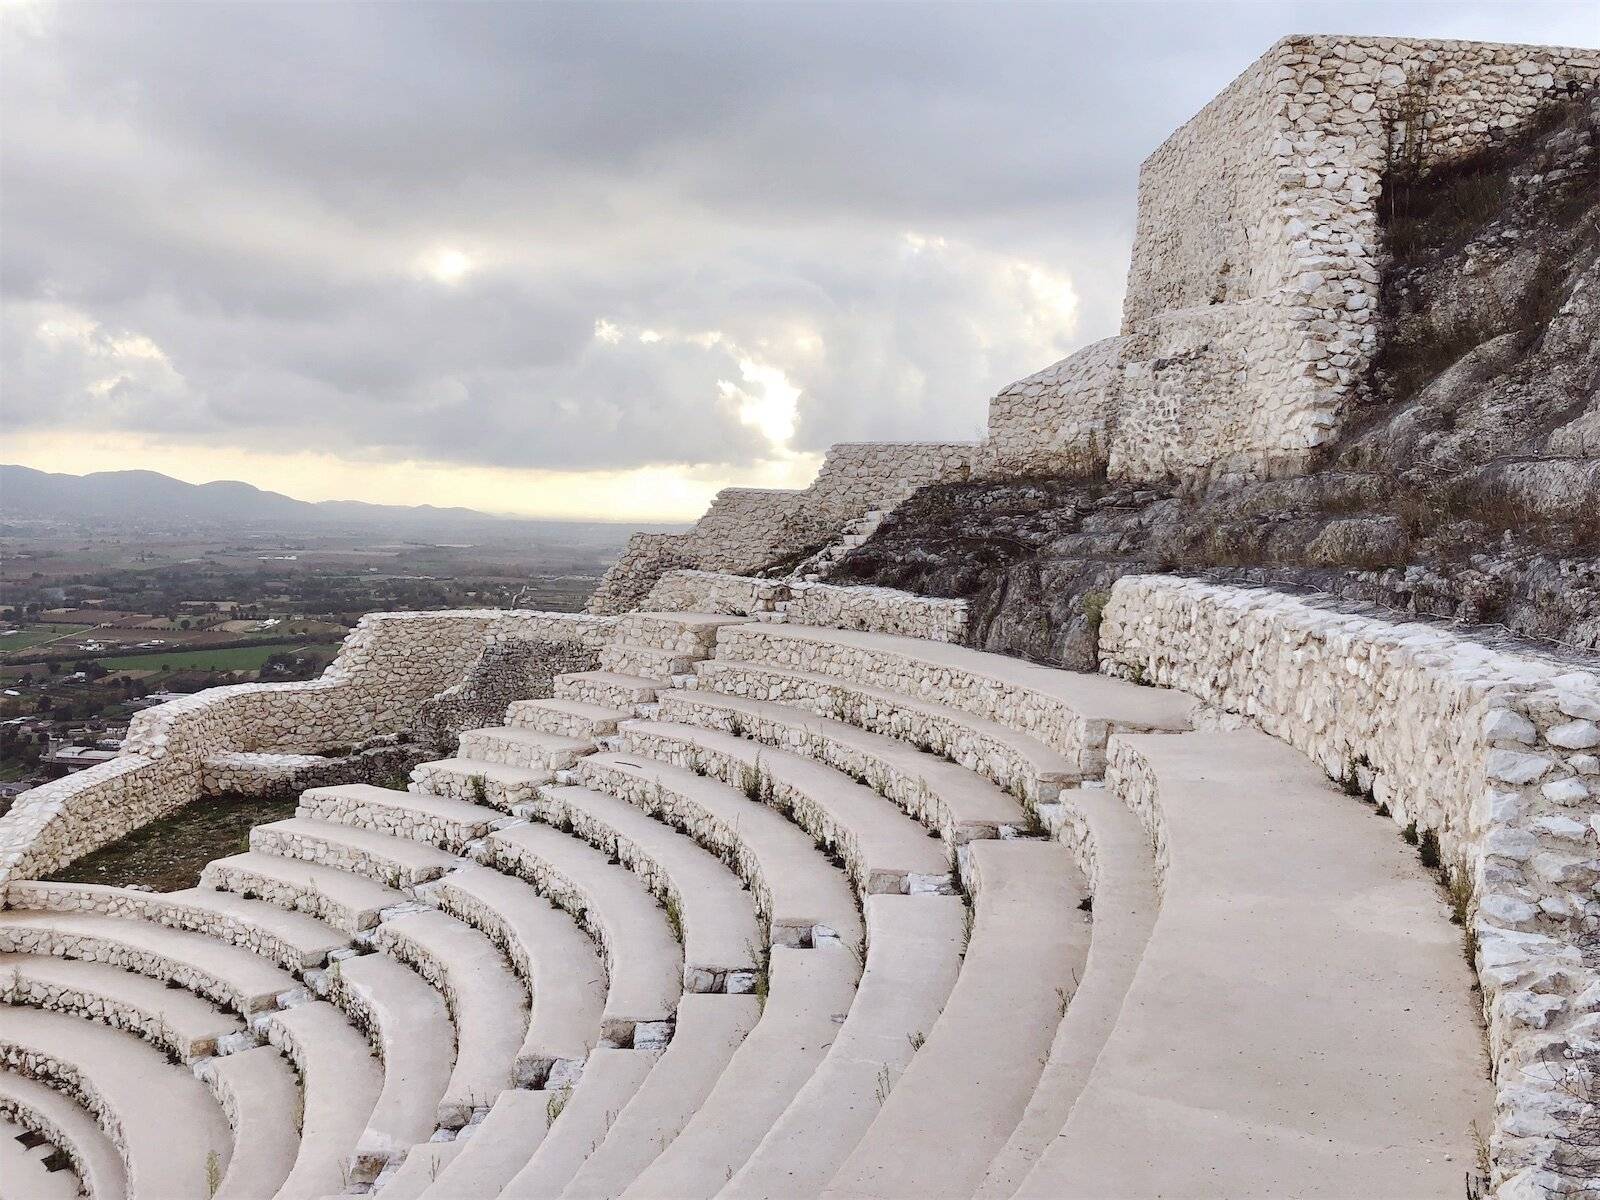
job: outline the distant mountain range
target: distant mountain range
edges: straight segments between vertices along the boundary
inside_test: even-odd
[[[0,520],[39,519],[104,523],[195,523],[228,526],[352,526],[431,527],[494,524],[505,529],[520,524],[557,525],[592,524],[588,522],[521,521],[458,507],[380,505],[354,501],[306,502],[237,481],[191,484],[155,472],[139,470],[90,473],[82,476],[44,472],[16,465],[0,465]]]

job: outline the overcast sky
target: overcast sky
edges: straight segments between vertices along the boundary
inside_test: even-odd
[[[304,497],[451,504],[551,515],[686,518],[725,483],[805,484],[827,444],[852,439],[975,438],[997,388],[1117,329],[1140,160],[1279,36],[1293,32],[1391,33],[1595,45],[1597,3],[915,4],[115,4],[6,0],[0,6],[0,263],[4,460],[68,472],[145,466],[196,481],[229,476]]]

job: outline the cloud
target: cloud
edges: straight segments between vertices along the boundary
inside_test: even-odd
[[[1310,4],[915,5],[911,4],[170,5],[21,2],[2,8],[0,165],[6,180],[1,356],[6,430],[42,438],[91,427],[145,447],[165,439],[277,456],[308,451],[371,464],[417,461],[514,472],[669,470],[727,478],[786,465],[846,438],[973,437],[994,390],[1116,327],[1139,159],[1278,36],[1323,24],[1326,9]],[[1345,5],[1340,24],[1368,31],[1572,41],[1585,35],[1585,5]]]

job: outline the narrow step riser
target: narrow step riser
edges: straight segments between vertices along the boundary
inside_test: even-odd
[[[617,717],[598,719],[554,708],[540,706],[526,702],[514,702],[507,708],[506,723],[509,727],[529,729],[559,736],[582,739],[591,739],[615,733],[618,722],[626,713]]]
[[[461,736],[457,753],[458,757],[533,770],[561,770],[570,768],[580,756],[577,751],[555,750],[533,746],[515,740],[497,737],[492,731],[475,731]]]
[[[362,876],[395,889],[404,890],[438,877],[443,868],[426,866],[408,866],[368,854],[358,848],[279,832],[267,827],[257,827],[250,835],[250,848],[256,852],[330,867]]]
[[[694,662],[704,659],[704,654],[683,655],[631,645],[613,645],[606,648],[600,653],[600,670],[667,682],[674,676],[692,672]]]
[[[312,888],[297,886],[222,863],[211,863],[201,875],[201,886],[253,899],[260,899],[283,909],[304,913],[328,924],[346,934],[353,935],[376,925],[380,919],[380,908],[359,909],[340,904]]]
[[[394,837],[427,842],[451,853],[459,854],[470,843],[484,836],[491,827],[492,819],[461,821],[435,815],[331,796],[316,797],[313,801],[309,792],[297,809],[297,817],[316,819],[347,827],[364,829]]]
[[[876,697],[864,697],[852,692],[848,684],[829,685],[824,682],[764,673],[758,668],[718,661],[698,667],[698,689],[728,696],[785,704],[905,742],[921,750],[944,757],[998,785],[1031,807],[1056,801],[1064,787],[1071,787],[1079,777],[1069,772],[1041,774],[1011,747],[960,724],[922,711],[895,707]]]
[[[553,691],[556,698],[611,708],[632,714],[637,706],[654,702],[657,692],[654,686],[635,685],[623,686],[586,674],[557,676],[553,683]]]
[[[541,784],[553,781],[555,772],[543,770],[538,771],[539,778],[513,782],[497,779],[485,773],[443,767],[439,764],[423,764],[413,770],[409,790],[419,794],[483,805],[508,813],[517,805],[529,802],[534,799]]]
[[[862,894],[940,894],[954,889],[954,874],[935,876],[879,869],[869,870],[851,832],[808,795],[769,775],[757,771],[751,765],[705,746],[685,744],[674,738],[634,729],[621,733],[624,751],[694,771],[754,794],[751,798],[779,809],[815,838],[820,848],[832,849],[842,860],[851,879]]]

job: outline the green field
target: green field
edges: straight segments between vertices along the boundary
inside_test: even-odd
[[[164,671],[179,670],[256,671],[272,654],[306,649],[301,643],[287,642],[218,650],[178,649],[165,653],[100,658],[95,661],[109,671]]]
[[[46,624],[22,626],[18,631],[5,636],[0,636],[0,656],[44,644],[68,633],[85,634],[91,632],[90,627],[83,625]]]

